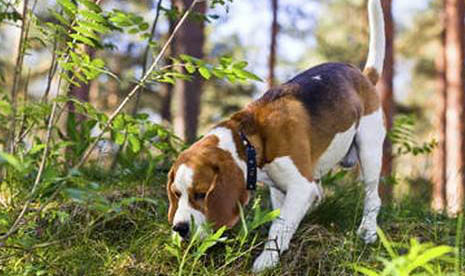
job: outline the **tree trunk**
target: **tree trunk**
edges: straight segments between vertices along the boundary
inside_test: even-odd
[[[394,54],[393,50],[394,36],[394,27],[392,13],[392,0],[381,1],[384,13],[386,39],[386,53],[382,77],[381,78],[378,87],[381,94],[382,106],[386,116],[386,126],[389,131],[392,127],[394,110],[393,93],[394,62]],[[392,163],[393,159],[392,152],[392,145],[390,140],[386,138],[383,148],[383,153],[382,176],[385,177],[389,177],[392,172]],[[382,198],[385,199],[390,200],[392,196],[392,185],[389,183],[381,183],[379,190]]]
[[[161,109],[160,113],[161,113],[162,120],[171,123],[172,121],[172,115],[171,108],[174,89],[173,85],[169,83],[164,83],[161,89],[162,98]],[[177,56],[176,49],[177,40],[176,36],[173,39],[171,44],[166,55],[169,56]],[[175,22],[170,19],[169,22],[170,27],[169,28],[169,35],[173,32],[175,26]],[[167,66],[173,63],[169,60]]]
[[[438,144],[434,154],[433,182],[433,186],[431,208],[437,212],[443,212],[445,208],[445,194],[446,172],[446,146],[445,142],[446,134],[446,101],[447,89],[445,50],[446,29],[444,28],[441,34],[441,38],[440,49],[435,61],[436,69],[437,86],[436,107],[435,128],[437,132]],[[444,13],[441,17],[442,26],[444,27],[445,20]]]
[[[463,36],[464,32],[464,0],[445,0],[446,22],[446,60],[447,68],[446,72],[447,86],[447,94],[446,129],[446,192],[447,212],[449,216],[454,217],[463,210],[464,190],[464,179],[463,175],[464,155],[464,126],[463,121],[464,81],[463,76],[464,48],[464,40]]]
[[[271,29],[271,34],[270,49],[268,67],[269,65],[268,86],[269,88],[273,87],[273,86],[275,82],[275,67],[276,63],[277,41],[277,37],[279,29],[278,20],[278,0],[271,0],[272,8],[272,16],[273,14]]]
[[[198,119],[200,112],[200,101],[203,81],[199,75],[195,74],[192,81],[176,80],[175,93],[179,96],[177,112],[175,120],[175,129],[177,134],[188,142],[191,143],[195,141],[198,127]],[[176,42],[176,54],[186,54],[198,58],[203,58],[203,48],[205,39],[204,32],[204,22],[189,18],[179,29]],[[179,10],[184,11],[191,4],[193,0],[173,0],[173,4],[177,6]],[[198,13],[205,14],[206,8],[206,1],[201,1],[194,7],[194,11]]]

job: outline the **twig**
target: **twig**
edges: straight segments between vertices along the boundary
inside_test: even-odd
[[[155,68],[161,59],[168,48],[175,35],[190,13],[193,9],[195,5],[200,1],[198,0],[194,0],[186,11],[183,16],[177,24],[173,32],[165,43],[162,49],[155,59],[151,66],[149,68],[146,73],[138,83],[132,90],[123,100],[113,113],[110,116],[107,122],[94,141],[89,147],[82,157],[78,164],[73,168],[77,169],[80,168],[85,162],[100,140],[110,125],[116,117],[122,110],[129,101],[136,93],[145,83],[149,77],[151,73]]]
[[[16,149],[17,145],[18,144],[22,141],[21,137],[25,137],[26,136],[22,134],[25,132],[24,127],[26,119],[26,115],[24,112],[21,117],[21,120],[18,133],[17,138],[15,138],[13,146],[13,149]],[[28,97],[28,90],[30,78],[30,69],[29,69],[26,80],[24,91],[25,91],[24,96],[24,103],[27,103]]]
[[[24,205],[22,210],[12,226],[4,235],[0,236],[0,241],[6,239],[17,230],[21,221],[24,216],[27,209],[32,201],[32,198],[36,191],[42,175],[45,165],[49,149],[49,144],[51,136],[51,132],[53,127],[53,121],[57,106],[56,100],[53,104],[51,113],[48,124],[45,144],[46,144],[42,157],[41,163],[32,189],[30,193],[29,198]]]
[[[58,46],[58,42],[56,36],[54,39],[54,43],[52,53],[52,59],[50,67],[47,78],[47,85],[43,96],[42,97],[41,101],[44,102],[48,97],[51,87],[51,85],[52,81],[57,69],[56,54],[56,50]]]
[[[15,138],[16,120],[17,98],[17,91],[19,83],[21,77],[24,54],[24,45],[25,35],[27,27],[27,12],[28,4],[29,0],[25,0],[23,10],[23,17],[21,27],[20,38],[18,48],[18,55],[16,61],[15,70],[13,78],[13,82],[11,91],[12,111],[12,115],[10,134],[10,148],[9,150],[12,155],[15,151],[15,142],[14,144]]]
[[[143,57],[143,68],[142,75],[146,75],[145,74],[147,70],[149,53],[150,49],[150,45],[154,39],[156,28],[158,21],[161,9],[161,5],[163,0],[159,0],[157,5],[155,18],[152,27],[151,31],[151,35],[146,46]],[[139,107],[141,94],[143,94],[144,90],[143,86],[142,89],[137,93],[134,107],[132,113],[134,115],[136,114]]]

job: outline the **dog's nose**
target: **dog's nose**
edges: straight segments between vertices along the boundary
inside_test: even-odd
[[[189,224],[185,222],[181,222],[174,225],[173,230],[174,231],[178,233],[184,239],[186,239],[188,237],[189,233]]]

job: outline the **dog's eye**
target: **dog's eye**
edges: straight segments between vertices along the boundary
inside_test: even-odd
[[[178,191],[174,191],[175,196],[178,198],[182,197],[181,196],[181,193]]]
[[[206,193],[195,193],[194,196],[194,200],[202,200],[206,197]]]

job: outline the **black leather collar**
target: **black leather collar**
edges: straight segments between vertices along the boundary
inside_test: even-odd
[[[247,166],[247,171],[246,186],[247,190],[256,190],[257,176],[257,170],[256,151],[254,147],[247,138],[245,134],[241,131],[240,132],[240,137],[242,142],[246,148]]]

